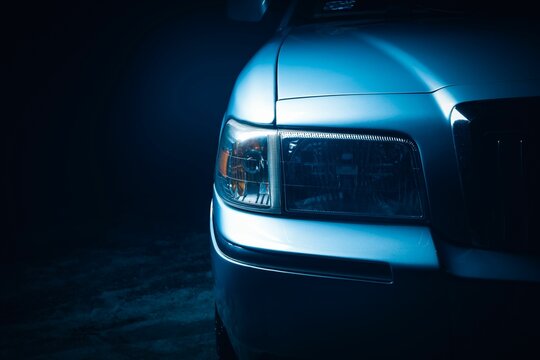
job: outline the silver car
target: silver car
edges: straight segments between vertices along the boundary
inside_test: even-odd
[[[220,358],[451,358],[515,356],[533,350],[532,358],[539,358],[540,321],[540,240],[533,210],[538,205],[538,124],[540,120],[540,41],[537,16],[523,4],[481,7],[465,2],[434,1],[430,6],[404,2],[344,1],[295,1],[273,39],[258,51],[240,74],[225,113],[218,148],[210,223],[216,304],[216,332]],[[250,4],[251,18],[262,16],[268,7],[265,1],[235,1]]]

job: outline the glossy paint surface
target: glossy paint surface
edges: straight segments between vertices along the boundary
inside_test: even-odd
[[[425,268],[438,268],[438,262],[434,245],[429,229],[423,226],[380,225],[294,219],[250,213],[233,209],[225,204],[218,196],[214,196],[214,221],[217,225],[221,236],[236,245],[255,250],[263,250],[287,253],[314,255],[338,258],[379,261],[386,262],[394,266]]]
[[[359,24],[349,23],[306,26],[293,30],[284,42],[280,52],[278,64],[278,99],[284,99],[304,97],[361,94],[402,93],[429,93],[448,86],[476,83],[540,79],[540,48],[532,30],[523,23],[498,23],[468,22],[464,20],[423,20],[406,22],[387,22],[375,24]]]
[[[237,80],[231,96],[227,112],[226,117],[233,117],[238,120],[243,120],[258,124],[272,124],[275,119],[276,81],[275,80],[277,56],[281,42],[280,38],[276,37],[259,50],[241,72]]]

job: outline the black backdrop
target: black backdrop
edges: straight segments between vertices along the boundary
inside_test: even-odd
[[[20,3],[5,8],[5,45],[8,49],[8,107],[12,110],[5,120],[7,181],[5,185],[7,222],[2,252],[3,261],[36,260],[62,254],[75,248],[98,245],[111,240],[104,235],[110,228],[122,224],[135,227],[168,226],[180,233],[205,231],[207,227],[214,157],[220,123],[236,76],[253,53],[272,35],[276,20],[269,19],[259,24],[234,22],[226,18],[226,1],[170,1],[104,2],[89,1]]]

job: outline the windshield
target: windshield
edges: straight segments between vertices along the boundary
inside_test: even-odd
[[[485,17],[500,16],[506,17],[517,16],[536,17],[536,8],[529,2],[521,0],[515,0],[510,4],[506,2],[476,2],[469,0],[439,0],[431,1],[395,0],[303,0],[299,4],[297,14],[297,20],[301,22],[315,22],[329,20],[337,20],[350,18],[361,19],[406,18],[423,17],[439,17],[458,16],[462,17],[475,16]]]

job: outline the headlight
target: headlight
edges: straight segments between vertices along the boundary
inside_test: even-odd
[[[276,130],[257,128],[242,124],[231,119],[223,129],[219,146],[216,164],[216,173],[215,178],[217,191],[225,201],[242,208],[268,212],[279,212],[279,187],[277,163],[278,145]]]
[[[369,217],[409,218],[418,219],[423,218],[421,187],[421,171],[416,145],[411,141],[402,137],[377,135],[328,133],[300,131],[281,131],[282,160],[285,207],[288,212],[354,215]]]
[[[290,213],[305,213],[383,218],[420,219],[424,218],[422,176],[417,148],[412,141],[403,137],[365,134],[347,134],[289,130],[276,130],[253,127],[231,120],[225,126],[221,136],[216,167],[216,188],[219,195],[230,204],[241,208],[274,213],[281,212],[280,198],[282,190],[284,202],[283,211]]]

